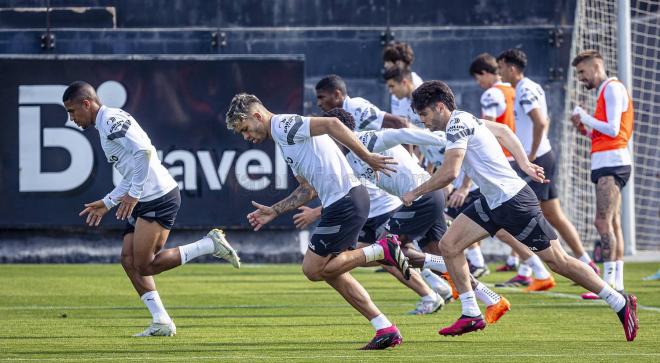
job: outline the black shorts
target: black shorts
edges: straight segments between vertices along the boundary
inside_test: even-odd
[[[386,231],[390,230],[389,223],[390,218],[401,208],[397,208],[391,211],[371,218],[368,218],[362,229],[359,234],[359,242],[370,244],[375,243],[379,237]]]
[[[181,198],[179,188],[176,187],[166,194],[154,200],[146,202],[138,202],[129,217],[123,235],[134,233],[136,221],[138,217],[151,222],[156,222],[168,230],[173,227],[177,214],[181,204]]]
[[[519,168],[518,164],[514,161],[511,162],[511,166],[516,172],[531,188],[536,195],[539,201],[545,201],[558,198],[558,194],[556,184],[556,176],[557,172],[556,167],[556,162],[554,152],[551,150],[546,153],[536,158],[533,163],[544,168],[545,178],[551,181],[548,183],[539,183],[534,181],[525,173]]]
[[[607,176],[613,176],[615,182],[621,190],[627,183],[630,177],[631,171],[631,165],[625,165],[623,166],[605,167],[597,169],[591,171],[591,181],[597,185],[599,178]]]
[[[460,213],[471,205],[474,201],[478,199],[480,195],[479,189],[475,189],[477,190],[470,191],[466,197],[464,202],[461,206],[456,208],[450,207],[446,207],[445,213],[453,219],[457,218]],[[455,188],[450,195],[455,191]]]
[[[333,254],[338,254],[349,249],[354,249],[358,240],[358,236],[368,217],[370,205],[369,196],[366,187],[362,185],[352,188],[345,196],[326,207],[322,208],[321,218],[319,223],[310,239],[309,248],[318,255],[323,257]]]
[[[558,238],[556,234],[543,215],[538,200],[529,186],[525,186],[513,197],[494,209],[490,209],[483,195],[462,213],[484,228],[493,237],[499,229],[504,229],[525,245],[535,252],[544,250],[550,246],[550,241]]]
[[[444,194],[440,189],[426,194],[421,197],[409,206],[405,206],[400,209],[390,218],[390,232],[394,234],[405,236],[411,241],[416,240],[420,248],[422,248],[429,243],[439,241],[446,231],[447,227],[444,215],[445,203],[445,198]]]

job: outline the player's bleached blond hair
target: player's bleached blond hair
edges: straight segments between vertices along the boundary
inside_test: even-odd
[[[236,130],[237,125],[248,117],[249,111],[250,106],[256,103],[260,105],[263,105],[261,101],[255,95],[246,93],[240,93],[235,95],[232,99],[228,110],[225,116],[226,123],[229,130]]]

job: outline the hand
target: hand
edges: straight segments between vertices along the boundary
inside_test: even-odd
[[[254,231],[260,230],[263,226],[271,221],[277,217],[277,212],[273,208],[268,206],[262,205],[252,200],[252,205],[258,209],[252,212],[247,215],[247,219],[254,229]]]
[[[466,190],[462,188],[456,188],[449,196],[448,203],[447,201],[447,206],[451,208],[457,208],[461,207],[464,203],[467,196],[469,192]]]
[[[579,128],[579,127],[582,123],[581,124],[581,119],[579,114],[573,114],[570,119],[573,125],[577,128]]]
[[[371,166],[372,169],[376,172],[380,171],[381,172],[388,176],[390,175],[390,172],[396,172],[396,169],[395,169],[389,165],[395,165],[398,163],[391,157],[382,155],[374,153],[370,153],[368,157],[364,161]]]
[[[311,208],[304,206],[298,208],[301,212],[293,216],[294,223],[297,229],[304,229],[317,220],[318,220],[321,214],[321,208]]]
[[[416,198],[415,194],[412,192],[406,192],[402,198],[401,198],[405,206],[409,206],[413,203]]]
[[[545,179],[544,171],[543,167],[537,165],[530,162],[522,168],[523,171],[532,178],[533,181],[541,183],[549,183],[550,181],[551,180]]]
[[[108,210],[102,200],[98,200],[91,203],[84,204],[85,208],[79,214],[80,217],[87,215],[86,222],[89,226],[98,226],[104,214],[108,212]]]
[[[116,217],[120,220],[124,220],[129,217],[132,213],[134,208],[138,202],[138,198],[131,197],[130,195],[125,195],[119,198],[120,204],[116,213]]]

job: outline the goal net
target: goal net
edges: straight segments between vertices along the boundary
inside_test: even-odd
[[[636,238],[637,250],[660,250],[660,161],[660,0],[631,0],[631,31],[632,95],[635,113],[633,138]],[[563,208],[575,225],[587,248],[598,238],[593,222],[595,214],[595,199],[594,186],[590,180],[590,141],[575,131],[569,120],[574,107],[579,103],[590,113],[595,109],[596,95],[593,90],[586,90],[578,81],[574,68],[569,66],[567,89],[561,139],[559,188]],[[571,61],[578,52],[588,49],[597,49],[605,59],[605,66],[610,76],[617,75],[617,0],[578,0],[577,5],[571,51]]]

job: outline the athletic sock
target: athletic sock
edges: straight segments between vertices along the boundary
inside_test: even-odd
[[[616,261],[606,261],[608,262],[604,262],[603,275],[603,280],[610,286],[615,286]]]
[[[485,262],[484,259],[482,252],[479,246],[474,247],[467,250],[467,258],[468,260],[473,266],[478,267],[484,267]]]
[[[159,295],[157,291],[150,291],[142,295],[141,299],[147,307],[151,314],[155,323],[168,324],[172,321],[171,317],[169,316],[164,307]]]
[[[420,272],[422,277],[428,286],[436,292],[445,291],[450,288],[447,282],[446,282],[439,276],[429,269],[424,269]]]
[[[545,267],[543,263],[537,255],[533,255],[533,256],[526,260],[525,262],[532,268],[534,275],[536,279],[541,279],[541,280],[549,278],[551,275]]]
[[[475,293],[474,291],[469,291],[459,295],[461,301],[462,307],[462,315],[470,317],[475,317],[481,315],[480,309],[477,304]]]
[[[622,260],[617,260],[616,262],[615,275],[615,282],[614,286],[615,290],[619,291],[623,291],[624,289],[624,282],[623,275],[624,261]]]
[[[368,263],[369,262],[382,260],[385,258],[384,253],[383,247],[379,244],[375,243],[366,247],[362,248],[362,250],[366,258],[366,262]]]
[[[443,258],[439,256],[427,253],[425,255],[425,259],[423,267],[425,269],[430,269],[437,272],[446,273],[447,271],[446,265]]]
[[[507,257],[506,264],[510,266],[514,266],[519,264],[519,257],[510,255]]]
[[[478,299],[488,306],[498,303],[500,300],[500,296],[482,283],[478,282],[476,287],[474,290],[476,298]]]
[[[618,292],[613,289],[612,287],[607,284],[605,284],[601,292],[598,293],[598,296],[602,299],[606,301],[615,312],[619,312],[625,305],[626,301],[624,296]]]
[[[214,244],[212,239],[208,237],[201,238],[202,239],[192,243],[184,245],[178,247],[180,252],[182,265],[200,256],[210,254],[214,252]]]
[[[585,252],[582,256],[579,257],[579,260],[586,264],[589,264],[591,261],[591,259],[589,255]]]
[[[532,268],[526,263],[524,262],[520,264],[518,270],[517,275],[525,277],[529,277],[528,278],[532,276]]]
[[[381,314],[370,320],[370,322],[376,331],[387,328],[392,326],[392,324],[384,314]]]

